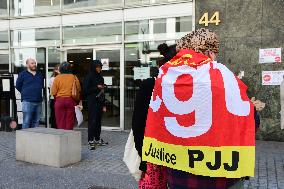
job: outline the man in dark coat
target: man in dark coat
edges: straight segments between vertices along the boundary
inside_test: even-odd
[[[86,77],[83,84],[84,95],[88,102],[88,139],[90,150],[94,150],[96,145],[103,146],[108,144],[109,143],[103,141],[100,137],[101,133],[101,127],[102,113],[106,111],[105,101],[104,88],[104,79],[101,75],[102,67],[102,63],[98,60],[94,60],[91,66],[91,71]]]

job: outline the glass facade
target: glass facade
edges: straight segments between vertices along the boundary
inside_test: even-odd
[[[123,3],[123,0],[9,0],[9,8],[7,0],[0,0],[0,17],[7,17],[9,11],[11,17],[16,17],[47,14],[53,13],[68,12],[74,10],[93,10],[94,8],[98,9],[107,8],[121,8],[131,6],[142,6],[156,4],[174,3],[183,2],[189,2],[185,0],[125,0]]]
[[[38,63],[38,68],[45,78],[45,84],[47,86],[55,66],[63,61],[67,61],[71,63],[73,67],[73,71],[78,77],[82,84],[85,76],[90,72],[90,64],[93,59],[100,59],[106,66],[102,73],[104,77],[107,86],[105,90],[107,103],[107,111],[104,115],[103,120],[103,126],[129,129],[131,125],[131,121],[136,93],[142,80],[136,78],[134,69],[141,68],[150,69],[148,77],[154,77],[157,73],[157,60],[160,56],[157,50],[157,46],[162,43],[172,44],[177,39],[192,30],[192,16],[190,12],[184,16],[176,16],[169,14],[172,17],[166,16],[147,16],[136,19],[129,19],[132,21],[123,21],[126,10],[117,9],[117,7],[123,7],[123,2],[127,5],[134,5],[139,8],[139,4],[177,3],[177,1],[161,0],[156,0],[142,1],[136,0],[132,1],[128,0],[124,1],[116,0],[14,0],[10,2],[10,15],[12,24],[7,24],[12,28],[0,31],[0,74],[10,72],[17,74],[25,69],[25,62],[27,58],[35,58]],[[45,88],[44,93],[44,98],[41,121],[42,124],[47,124],[50,112],[49,107],[49,89]],[[90,8],[93,7],[113,7],[106,11],[114,12],[115,17],[107,13],[108,19],[102,18],[99,13],[97,18],[88,20],[88,16],[97,13]],[[7,0],[0,0],[0,17],[8,16]],[[79,12],[75,14],[72,10],[84,9],[89,13]],[[62,11],[70,11],[68,14],[61,14]],[[88,119],[85,111],[84,116],[86,120]],[[23,19],[13,18],[14,17],[23,17]],[[84,102],[86,110],[87,110],[86,102]],[[123,14],[116,14],[120,11]],[[122,18],[115,18],[120,15]],[[23,16],[33,16],[26,18]],[[68,19],[70,15],[73,19]],[[140,6],[144,8],[148,6]]]

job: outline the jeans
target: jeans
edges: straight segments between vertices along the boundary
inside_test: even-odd
[[[40,102],[30,102],[24,101],[22,102],[23,120],[22,129],[32,128],[37,127],[39,126],[39,122],[41,113],[42,103]]]

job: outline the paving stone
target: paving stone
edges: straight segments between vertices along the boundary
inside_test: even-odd
[[[102,132],[102,138],[110,143],[108,146],[100,147],[93,151],[88,150],[87,143],[87,131],[81,128],[82,134],[82,161],[66,168],[56,168],[15,161],[15,133],[10,133],[0,132],[0,189],[39,189],[82,189],[137,189],[137,182],[132,178],[122,160],[125,145],[128,135],[126,132]],[[255,177],[245,181],[244,185],[245,189],[284,189],[284,143],[274,142],[257,141],[256,152],[257,155],[256,160]]]

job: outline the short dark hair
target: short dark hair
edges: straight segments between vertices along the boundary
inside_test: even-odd
[[[71,73],[72,72],[71,65],[71,64],[65,61],[61,63],[59,67],[59,69],[60,73],[64,73],[62,74],[67,73]]]
[[[161,44],[157,47],[157,49],[160,53],[161,55],[165,55],[169,50],[169,46],[165,43]]]

